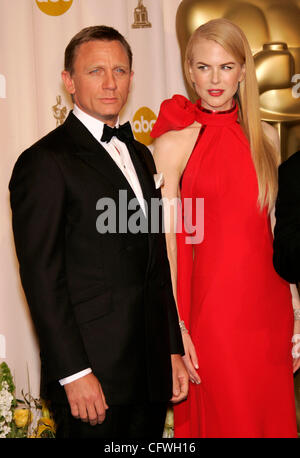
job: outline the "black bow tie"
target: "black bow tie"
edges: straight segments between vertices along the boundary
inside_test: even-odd
[[[125,143],[134,139],[130,123],[126,122],[125,124],[121,125],[117,128],[116,127],[112,128],[110,127],[106,124],[104,124],[103,133],[101,139],[102,142],[109,142],[113,136],[115,136],[121,141]]]

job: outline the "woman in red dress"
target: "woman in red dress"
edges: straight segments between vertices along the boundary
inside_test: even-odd
[[[271,125],[261,122],[259,112],[259,97],[253,58],[246,37],[239,27],[224,19],[217,19],[204,24],[195,31],[187,46],[185,67],[187,78],[200,99],[194,104],[179,94],[163,102],[151,136],[156,137],[154,156],[158,171],[164,174],[163,197],[169,200],[180,197],[182,206],[178,214],[170,214],[169,228],[173,228],[172,221],[176,218],[178,223],[177,230],[170,230],[166,235],[174,292],[177,303],[185,349],[184,359],[191,381],[188,399],[174,408],[175,437],[297,437],[293,373],[299,366],[300,358],[292,360],[292,332],[299,333],[299,322],[294,320],[290,285],[278,276],[272,265],[272,231],[270,222],[277,191],[277,170],[280,158],[278,133]],[[195,234],[200,232],[197,201],[204,198],[204,238],[200,240]],[[295,288],[294,305],[300,307]]]

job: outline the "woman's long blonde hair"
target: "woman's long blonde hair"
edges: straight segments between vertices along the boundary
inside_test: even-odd
[[[273,144],[269,140],[262,128],[259,107],[259,94],[254,61],[248,41],[244,33],[237,25],[226,19],[222,18],[212,20],[202,25],[194,31],[187,45],[185,57],[185,73],[189,84],[193,87],[189,71],[193,58],[193,50],[199,39],[203,38],[213,40],[219,44],[242,65],[245,64],[245,78],[240,82],[236,97],[237,102],[239,106],[239,121],[249,141],[252,157],[256,172],[258,183],[258,202],[261,210],[267,205],[269,211],[271,211],[277,195],[278,166],[280,162],[280,155]]]

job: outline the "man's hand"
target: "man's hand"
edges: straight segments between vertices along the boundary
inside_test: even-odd
[[[173,384],[173,395],[170,402],[177,403],[187,398],[188,393],[188,389],[189,377],[181,357],[179,354],[172,354],[171,357],[172,368]]]
[[[89,422],[93,426],[104,421],[106,412],[108,408],[102,388],[97,378],[91,373],[65,385],[64,386],[71,410],[72,415],[76,418],[80,419],[85,422]]]

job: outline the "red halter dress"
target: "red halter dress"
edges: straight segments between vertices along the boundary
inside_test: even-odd
[[[267,210],[260,211],[258,204],[258,184],[248,142],[238,122],[238,106],[224,112],[211,112],[201,108],[200,102],[193,104],[184,97],[177,95],[171,99],[164,101],[151,135],[155,138],[170,130],[179,130],[197,121],[202,125],[200,135],[185,169],[181,183],[182,217],[185,218],[184,201],[191,199],[204,198],[204,238],[198,243],[187,243],[187,232],[177,233],[178,272],[177,285],[177,296],[179,313],[189,331],[198,356],[201,385],[191,384],[188,399],[174,407],[175,437],[186,438],[206,437],[223,438],[297,437],[296,417],[292,365],[293,312],[289,284],[278,276],[272,265],[272,234]]]

